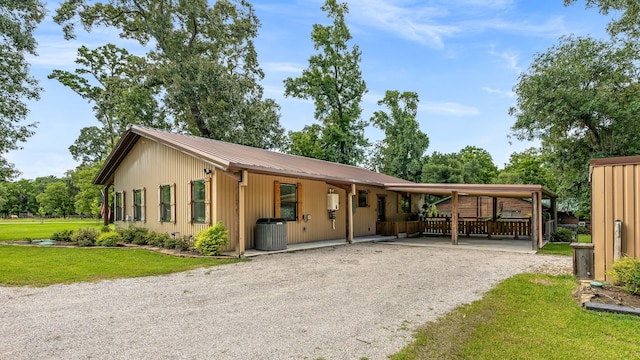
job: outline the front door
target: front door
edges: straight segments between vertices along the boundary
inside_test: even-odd
[[[386,221],[386,215],[385,211],[386,207],[385,198],[384,196],[378,196],[377,201],[377,220],[380,221]]]

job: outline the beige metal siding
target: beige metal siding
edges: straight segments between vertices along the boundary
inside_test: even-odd
[[[210,167],[206,163],[150,140],[140,139],[123,161],[114,174],[114,191],[125,191],[126,200],[124,209],[124,215],[132,216],[132,189],[146,189],[145,203],[146,213],[146,221],[122,221],[116,222],[116,227],[137,226],[143,226],[153,231],[165,233],[178,232],[178,236],[193,235],[197,232],[207,228],[209,224],[190,224],[188,205],[190,201],[191,192],[189,184],[193,180],[203,179],[205,175],[203,169]],[[160,185],[171,185],[175,183],[176,222],[160,222],[158,218],[159,199],[157,190]]]
[[[592,165],[591,173],[592,203],[592,240],[594,244],[595,268],[595,279],[608,279],[607,274],[614,260],[614,226],[616,220],[622,220],[622,254],[636,258],[640,257],[640,212],[636,205],[640,203],[640,192],[638,188],[640,179],[640,165],[627,163],[619,164],[600,164]]]
[[[284,184],[302,184],[301,198],[297,200],[302,202],[300,220],[287,222],[287,237],[288,243],[299,243],[322,240],[345,238],[346,220],[346,202],[345,191],[322,182],[295,178],[254,174],[250,174],[246,191],[246,213],[245,222],[246,248],[254,248],[254,234],[256,221],[261,218],[270,218],[275,216],[275,209],[274,182],[278,181]],[[332,187],[340,197],[340,208],[337,212],[335,230],[332,227],[332,221],[328,218],[327,203],[327,194]],[[302,220],[302,213],[311,217],[308,221]]]

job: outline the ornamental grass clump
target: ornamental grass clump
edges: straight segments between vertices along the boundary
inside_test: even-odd
[[[209,256],[214,255],[220,255],[220,250],[228,244],[228,232],[222,223],[219,222],[205,230],[196,234],[195,248],[200,254]]]
[[[632,294],[640,294],[640,260],[628,257],[625,256],[615,261],[612,266],[612,270],[608,273],[611,277],[614,284],[622,286],[626,291]]]

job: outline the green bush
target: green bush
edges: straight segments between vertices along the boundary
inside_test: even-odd
[[[111,227],[108,225],[103,225],[101,228],[101,233],[105,233],[112,232]]]
[[[626,256],[617,260],[616,260],[612,266],[612,270],[607,273],[611,276],[613,284],[620,285],[628,292],[632,294],[640,294],[640,260],[631,258]]]
[[[170,238],[170,235],[165,233],[149,232],[146,235],[146,243],[149,245],[160,247],[164,247],[164,244],[167,238]]]
[[[142,227],[130,226],[127,228],[119,228],[116,230],[121,236],[123,242],[127,243],[131,243],[139,245],[146,245],[146,237],[149,229]]]
[[[117,245],[117,243],[121,241],[122,239],[119,233],[118,233],[114,231],[110,232],[103,232],[103,233],[99,235],[98,239],[96,241],[96,245],[98,246],[113,247]]]
[[[195,248],[201,255],[220,255],[220,249],[228,244],[228,232],[222,223],[219,222],[205,230],[200,232],[196,235]]]
[[[565,228],[559,227],[556,232],[552,233],[551,236],[551,241],[554,242],[570,242],[574,241],[574,239],[575,231],[572,230],[568,228]]]
[[[178,239],[176,239],[172,237],[167,237],[164,242],[163,247],[167,249],[175,249]]]
[[[587,227],[583,226],[579,226],[578,229],[578,234],[585,235],[589,235],[591,233],[589,229]]]
[[[94,246],[99,235],[98,231],[93,228],[80,228],[73,234],[71,240],[77,243],[78,246]]]
[[[182,238],[176,239],[175,248],[175,249],[179,250],[184,251],[191,249],[194,247],[194,243],[193,238],[192,236],[184,236]]]
[[[61,230],[63,231],[53,233],[50,238],[51,240],[55,241],[68,242],[72,241],[73,230]]]

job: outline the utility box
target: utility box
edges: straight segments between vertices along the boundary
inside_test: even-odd
[[[257,220],[255,231],[255,249],[266,251],[285,250],[287,246],[287,233],[286,220],[279,218],[262,218]]]
[[[573,273],[576,278],[580,280],[594,279],[594,243],[572,243],[571,245],[573,252]]]

